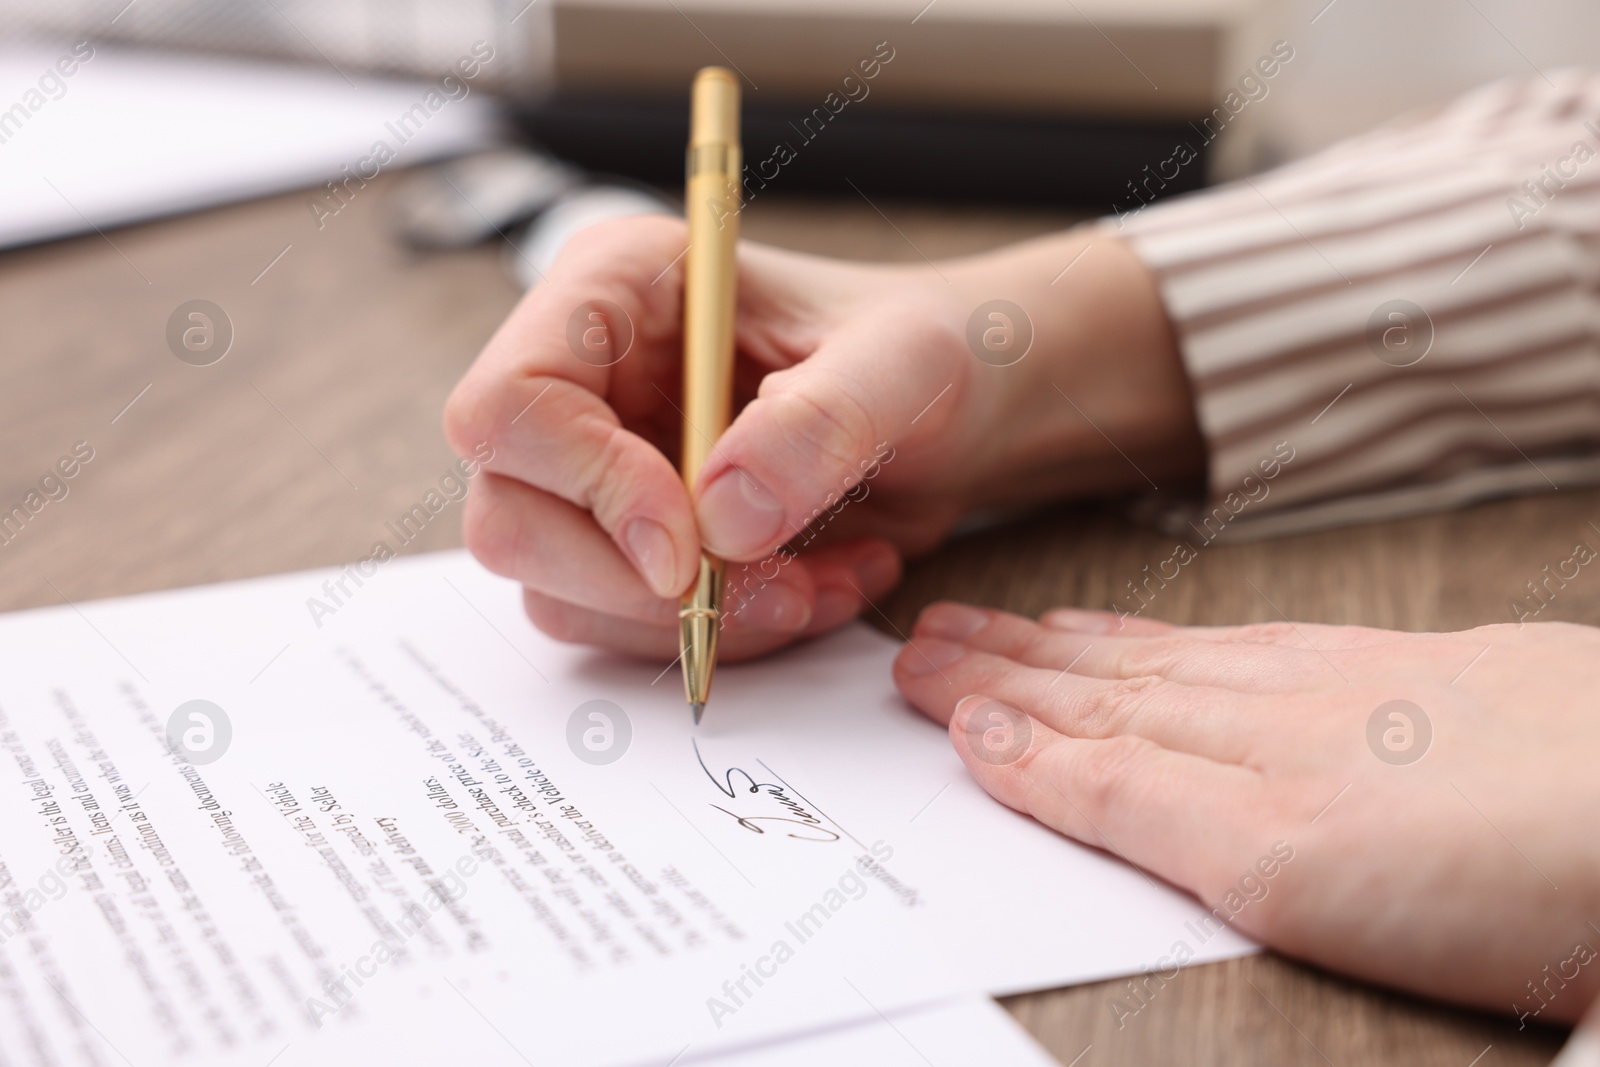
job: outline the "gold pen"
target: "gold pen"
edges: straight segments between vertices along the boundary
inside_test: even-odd
[[[685,205],[688,227],[684,296],[684,420],[681,467],[684,484],[691,491],[716,441],[731,420],[733,380],[736,273],[735,253],[738,231],[742,161],[739,132],[740,89],[733,72],[709,66],[697,72],[692,90]],[[703,551],[696,580],[680,602],[680,640],[686,695],[698,726],[708,698],[715,665],[723,599],[724,562]]]

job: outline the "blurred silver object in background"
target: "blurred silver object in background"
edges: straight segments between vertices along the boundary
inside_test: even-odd
[[[517,148],[504,148],[468,156],[419,170],[405,177],[391,195],[388,205],[392,227],[410,246],[421,249],[461,248],[500,234],[542,210],[583,181],[579,171],[548,156]]]
[[[219,0],[0,0],[0,34],[120,42],[171,49],[248,54],[324,65],[343,75],[355,72],[437,77],[446,73],[474,42],[487,42],[496,52],[496,63],[483,73],[488,86],[503,91],[534,92],[547,86],[553,65],[553,0]]]

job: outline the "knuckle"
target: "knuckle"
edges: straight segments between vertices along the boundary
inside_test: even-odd
[[[600,448],[595,452],[583,474],[583,493],[582,506],[591,512],[603,528],[610,530],[627,501],[633,483],[631,465],[631,441],[628,434],[619,427],[613,427]]]
[[[1167,683],[1157,676],[1141,675],[1109,682],[1096,686],[1086,694],[1076,711],[1080,727],[1091,736],[1114,736],[1141,707],[1150,700],[1154,693],[1164,688]]]
[[[1547,623],[1526,622],[1522,623],[1498,623],[1479,626],[1470,631],[1475,636],[1482,636],[1487,640],[1515,640],[1523,634],[1528,626],[1550,627],[1545,633],[1560,633],[1566,636],[1577,636],[1592,632],[1592,628],[1560,621],[1554,621]]]
[[[465,502],[463,517],[463,538],[466,547],[490,572],[504,576],[516,575],[522,552],[523,529],[491,489],[469,493]]]
[[[1098,741],[1087,747],[1080,758],[1078,770],[1078,782],[1085,808],[1091,813],[1105,812],[1128,793],[1134,765],[1153,747],[1151,742],[1135,736],[1121,735]]]
[[[1299,633],[1293,624],[1282,620],[1241,625],[1235,633],[1235,640],[1242,642],[1270,644],[1279,644],[1298,639]]]
[[[475,367],[459,382],[446,401],[442,420],[446,440],[459,456],[468,456],[486,444],[498,452],[516,450],[520,444],[523,455],[529,455],[528,442],[547,438],[540,426],[556,423],[555,414],[559,408],[580,415],[588,411],[591,405],[584,402],[586,391],[558,377],[535,374],[518,373],[509,378],[492,376]],[[520,419],[535,403],[539,403],[540,419]]]
[[[1031,625],[1014,635],[1013,640],[1015,653],[1026,661],[1037,663],[1059,663],[1058,670],[1070,665],[1071,655],[1061,656],[1059,648],[1060,635],[1036,626]]]
[[[456,385],[446,402],[443,415],[443,428],[447,442],[459,454],[467,454],[481,441],[488,441],[495,422],[494,411],[496,406],[489,391],[478,388],[473,375],[470,373]]]
[[[1558,640],[1586,648],[1590,647],[1594,632],[1592,626],[1560,620],[1537,620],[1530,618],[1523,622],[1494,624],[1478,627],[1473,632],[1475,636],[1481,634],[1486,642],[1527,644]]]
[[[873,421],[865,404],[855,395],[853,385],[840,375],[817,371],[827,376],[824,401],[808,389],[790,389],[772,394],[775,420],[785,433],[834,469],[853,469],[872,432]]]
[[[1149,675],[1165,674],[1179,659],[1192,650],[1190,646],[1158,638],[1145,638],[1132,641],[1116,653],[1113,666],[1116,676],[1124,680]]]
[[[952,319],[938,298],[930,299],[922,295],[902,294],[883,309],[882,316],[885,323],[912,348],[927,353],[930,359],[939,360],[939,370],[951,370],[964,365],[970,357],[966,344],[964,319]]]

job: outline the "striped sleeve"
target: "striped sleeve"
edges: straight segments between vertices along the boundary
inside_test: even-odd
[[[1492,496],[1600,483],[1600,75],[1570,71],[1487,86],[1427,116],[1404,119],[1277,171],[1105,220],[1154,272],[1190,377],[1209,454],[1208,497],[1199,504],[1161,506],[1161,523],[1211,539],[1273,535],[1449,508]]]

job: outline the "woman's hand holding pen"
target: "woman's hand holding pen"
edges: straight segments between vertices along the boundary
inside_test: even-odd
[[[1135,466],[1164,484],[1203,471],[1203,453],[1181,367],[1151,279],[1116,239],[1081,230],[963,261],[900,268],[843,264],[747,245],[740,254],[737,417],[691,495],[674,469],[679,416],[682,223],[636,218],[588,230],[514,312],[455,392],[445,420],[452,445],[469,455],[484,441],[495,451],[467,504],[467,542],[489,568],[522,581],[533,622],[553,636],[669,659],[677,652],[676,595],[690,580],[701,542],[730,559],[755,564],[754,594],[726,625],[723,654],[746,658],[843,623],[898,580],[902,555],[931,547],[969,510],[1143,486]],[[1589,762],[1600,743],[1591,709],[1600,632],[1557,624],[1428,635],[1297,624],[1197,629],[1081,611],[1053,612],[1040,623],[965,606],[934,605],[896,661],[895,680],[910,701],[944,723],[977,781],[1002,801],[1078,839],[1115,852],[1222,908],[1231,924],[1287,952],[1358,976],[1548,1021],[1573,1019],[1600,988],[1590,938],[1597,856],[1567,824],[1600,806]],[[1033,320],[1033,348],[1021,362],[1000,368],[976,358],[965,339],[972,310],[996,297],[1020,304]],[[568,342],[569,321],[595,299],[613,302],[631,322],[632,349],[609,368],[579,359]],[[1425,760],[1385,759],[1380,739],[1422,721],[1368,720],[1396,698],[1420,707],[1434,730]],[[985,758],[990,727],[1028,737],[1015,760]],[[838,506],[850,485],[871,473],[866,492]],[[768,557],[786,541],[800,547],[780,566]]]
[[[522,582],[531,619],[553,637],[670,659],[677,651],[677,596],[692,579],[701,544],[734,563],[722,657],[746,658],[843,624],[897,582],[903,555],[930,549],[968,510],[1142,487],[1137,467],[1158,478],[1200,474],[1204,457],[1185,380],[1153,283],[1139,262],[1113,238],[1077,230],[981,257],[911,267],[849,264],[747,244],[740,249],[736,418],[690,496],[677,474],[684,225],[649,216],[599,225],[579,235],[493,338],[451,397],[444,420],[452,446],[468,455],[486,441],[495,453],[466,505],[467,544],[488,568]],[[968,319],[980,303],[1010,299],[1028,312],[1035,338],[1025,359],[1005,368],[980,361],[966,342]],[[608,367],[574,347],[600,300],[617,307],[626,321],[597,321],[627,353]]]

